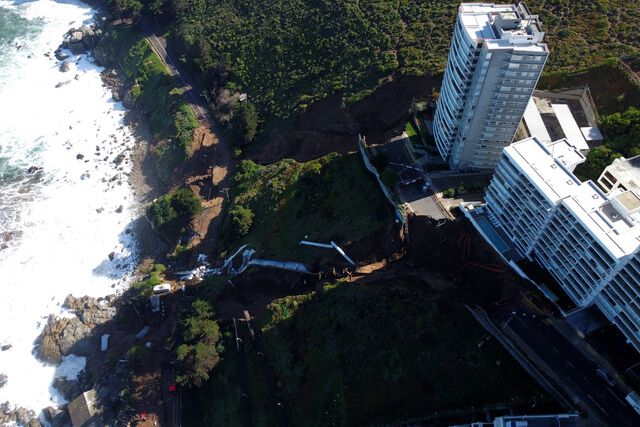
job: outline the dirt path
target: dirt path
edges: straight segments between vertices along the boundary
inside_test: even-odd
[[[163,37],[156,35],[149,24],[142,20],[141,25],[147,35],[147,39],[152,49],[159,57],[182,91],[186,102],[190,105],[201,125],[194,133],[194,137],[192,149],[193,155],[182,165],[180,175],[181,181],[177,185],[186,185],[202,199],[203,212],[193,220],[192,225],[195,234],[190,243],[189,247],[198,247],[198,252],[208,253],[218,238],[219,232],[220,215],[228,195],[228,189],[235,164],[233,159],[231,143],[208,113],[208,108],[205,102],[201,99],[200,94],[204,92],[196,80],[192,78],[183,70],[178,67],[166,48],[166,41]]]

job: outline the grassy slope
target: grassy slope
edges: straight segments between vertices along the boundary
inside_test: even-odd
[[[107,40],[111,49],[115,50],[115,57],[118,63],[122,68],[127,81],[138,83],[132,89],[132,95],[137,106],[146,113],[149,119],[149,124],[159,143],[155,150],[158,160],[158,168],[161,178],[166,181],[170,179],[172,171],[180,162],[188,157],[193,131],[199,124],[192,110],[184,100],[174,81],[165,68],[160,59],[153,51],[143,35],[129,27],[122,25],[109,28]]]
[[[309,294],[284,298],[271,303],[268,315],[261,320],[264,348],[273,368],[279,389],[277,398],[269,394],[260,373],[248,385],[256,425],[270,425],[263,420],[274,420],[268,405],[275,398],[284,402],[290,423],[294,425],[370,425],[422,417],[465,421],[484,407],[504,404],[528,412],[527,404],[535,394],[540,398],[540,390],[498,343],[489,340],[480,350],[476,345],[487,334],[461,305],[452,306],[442,299],[435,299],[416,289],[409,290],[390,284],[377,284],[371,287],[349,284],[325,287],[323,295]],[[221,396],[231,406],[224,407],[219,403],[190,406],[187,425],[216,425],[230,411],[240,414],[238,405]],[[211,396],[235,375],[228,366],[234,360],[225,360],[211,380],[199,394]],[[256,357],[249,346],[249,366]],[[503,363],[496,367],[497,359]]]
[[[232,87],[247,93],[258,106],[264,119],[273,116],[284,118],[314,101],[338,91],[344,91],[346,98],[360,99],[378,85],[383,78],[394,72],[409,74],[437,73],[444,70],[458,1],[448,0],[346,0],[338,2],[331,0],[271,0],[267,2],[254,2],[246,0],[222,0],[214,2],[201,2],[197,0],[179,0],[177,35],[191,48],[199,68],[206,70],[222,66],[231,71]],[[532,0],[527,3],[533,13],[540,14],[548,43],[553,51],[547,66],[547,71],[570,70],[598,63],[604,58],[640,51],[640,43],[635,26],[640,18],[640,2],[623,0],[599,0],[577,1],[553,0]]]
[[[236,174],[231,196],[232,206],[239,205],[251,208],[255,215],[253,225],[246,236],[234,240],[231,235],[231,225],[228,217],[225,226],[225,240],[231,250],[245,242],[257,250],[259,255],[304,261],[312,260],[317,250],[300,247],[297,243],[306,236],[311,240],[326,242],[334,240],[341,245],[370,236],[382,228],[390,216],[390,209],[374,179],[366,170],[357,154],[339,155],[331,154],[320,159],[305,163],[298,163],[292,160],[283,160],[270,166],[261,166],[248,162],[241,164]]]

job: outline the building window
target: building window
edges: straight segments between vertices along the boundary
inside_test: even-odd
[[[617,183],[617,179],[608,171],[606,171],[604,175],[605,179],[606,178],[613,184]]]

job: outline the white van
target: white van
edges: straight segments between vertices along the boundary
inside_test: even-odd
[[[169,293],[171,292],[171,285],[167,283],[162,283],[164,284],[157,285],[153,287],[153,294],[155,295],[159,295]]]

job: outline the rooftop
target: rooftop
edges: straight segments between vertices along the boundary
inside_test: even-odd
[[[614,160],[611,165],[608,166],[603,173],[603,175],[607,173],[615,177],[618,182],[623,184],[626,188],[631,190],[640,191],[640,155],[627,159],[623,157]],[[602,179],[602,175],[599,180]]]
[[[582,182],[575,177],[568,166],[579,160],[584,161],[584,156],[565,139],[546,145],[537,138],[533,137],[515,143],[505,149],[506,154],[550,202],[564,205],[602,245],[613,256],[618,258],[631,253],[640,245],[640,198],[636,193],[619,191],[607,196],[591,181]]]
[[[531,15],[524,6],[509,4],[500,5],[488,3],[462,3],[459,8],[458,18],[470,39],[476,42],[486,40],[489,48],[513,48],[516,44],[519,50],[527,50],[533,52],[547,52],[547,46],[541,43],[544,34],[541,30],[540,23],[535,15]]]

